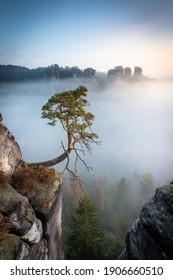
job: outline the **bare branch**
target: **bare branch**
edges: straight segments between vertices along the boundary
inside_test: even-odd
[[[89,173],[91,169],[92,171],[92,167],[89,167],[86,163],[80,156],[77,150],[74,148],[74,150],[76,154],[77,159],[79,159],[84,165],[88,171]]]

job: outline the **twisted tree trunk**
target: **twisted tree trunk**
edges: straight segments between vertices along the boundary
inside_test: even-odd
[[[69,157],[69,155],[71,152],[72,148],[68,148],[66,151],[59,156],[53,159],[41,162],[32,163],[28,163],[29,166],[38,166],[42,165],[43,166],[50,167],[52,166],[60,163],[64,160]]]

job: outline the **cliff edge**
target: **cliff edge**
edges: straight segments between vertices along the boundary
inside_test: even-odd
[[[3,124],[2,118],[1,116],[0,125],[0,170],[4,172],[6,174],[12,174],[18,166],[22,158],[22,156],[19,145],[18,144],[15,140],[13,135],[10,132],[7,127]]]
[[[55,170],[56,169],[39,166],[40,167],[27,166],[27,164],[22,164],[22,155],[18,144],[13,136],[1,120],[0,123],[0,260],[30,260],[61,259],[61,224],[62,202],[62,187],[61,178]]]

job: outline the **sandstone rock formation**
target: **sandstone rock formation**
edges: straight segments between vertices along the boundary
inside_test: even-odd
[[[140,214],[140,218],[133,224],[126,237],[126,246],[119,259],[130,260],[142,260],[173,259],[173,186],[171,183],[170,185],[166,185],[156,189],[155,195],[149,200],[145,204]]]
[[[27,164],[21,166],[22,158],[19,146],[5,125],[1,121],[0,124],[0,259],[22,260],[33,259],[60,259],[61,250],[61,232],[62,192],[62,185],[61,180],[58,174],[53,168],[41,167],[36,168],[27,166]]]
[[[134,71],[134,78],[137,79],[141,79],[142,77],[142,68],[138,66],[135,66]]]
[[[0,170],[7,174],[12,174],[15,170],[16,168],[19,164],[21,160],[22,156],[19,146],[12,135],[7,128],[3,123],[1,119],[0,126]]]
[[[138,81],[146,79],[142,74],[143,71],[141,67],[137,66],[134,67],[134,72],[132,76],[132,71],[130,67],[126,67],[124,68],[121,66],[116,66],[115,68],[108,70],[107,76],[109,80],[115,81],[116,80],[136,81]]]

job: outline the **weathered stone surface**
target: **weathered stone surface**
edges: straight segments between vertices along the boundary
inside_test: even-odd
[[[47,243],[45,239],[43,239],[39,242],[38,243],[33,245],[29,245],[21,240],[19,236],[11,234],[2,237],[0,237],[0,260],[46,260],[48,251],[47,247]]]
[[[0,237],[0,260],[27,260],[29,257],[29,246],[20,239],[21,238],[15,235],[6,235],[8,236]]]
[[[12,135],[7,128],[1,121],[0,123],[0,170],[4,172],[6,174],[12,174],[15,170],[16,168],[19,164],[22,158],[22,155],[19,146]]]
[[[32,245],[29,247],[29,260],[45,260],[49,257],[47,256],[48,252],[47,243],[45,239],[42,239],[39,243]]]
[[[33,224],[35,220],[35,214],[33,209],[29,203],[27,198],[18,193],[13,187],[8,184],[3,185],[5,186],[0,186],[0,211],[8,222],[10,223],[10,231],[20,236],[24,235],[25,234],[29,231]]]
[[[121,255],[119,259],[143,259],[147,260],[168,259],[173,259],[173,185],[168,185],[156,189],[155,195],[149,200],[145,204],[141,212],[140,217],[132,226],[127,234],[126,239],[126,245],[125,249]]]
[[[42,224],[40,220],[36,219],[35,220],[31,228],[30,229],[25,235],[21,236],[21,239],[30,244],[34,244],[39,242],[42,238],[43,232]]]
[[[127,234],[126,239],[126,247],[123,253],[121,254],[120,259],[131,260],[148,260],[153,259],[157,260],[162,259],[167,259],[167,256],[143,226],[140,221],[139,219],[135,222],[134,222],[130,230]]]
[[[54,182],[50,184],[46,184],[42,183],[36,184],[36,188],[35,190],[37,195],[31,196],[29,192],[25,194],[29,199],[30,202],[37,214],[37,217],[42,220],[43,225],[44,229],[44,234],[48,241],[48,259],[54,260],[56,259],[60,259],[61,243],[61,235],[62,231],[61,227],[62,211],[62,186],[60,181],[58,177],[56,177]]]
[[[61,180],[58,174],[56,172],[54,176],[49,182],[43,182],[38,179],[40,178],[29,178],[28,182],[26,182],[26,187],[24,188],[17,184],[17,186],[14,185],[17,191],[19,191],[28,198],[30,203],[35,211],[38,218],[42,221],[43,225],[44,231],[43,235],[47,237],[48,243],[48,258],[53,260],[54,259],[59,259],[61,252],[61,227],[62,205],[62,189],[61,191],[62,185]],[[29,184],[35,185],[32,191]],[[28,167],[28,174],[30,167]]]
[[[31,246],[21,240],[19,236],[10,234],[6,235],[8,236],[0,237],[0,260],[43,260],[47,259],[47,252],[48,252],[46,240],[42,239],[41,241],[36,244],[32,245]]]
[[[19,245],[19,250],[18,250],[15,258],[13,259],[20,260],[28,260],[29,258],[29,245],[24,242],[20,239],[20,244],[19,242],[20,247]]]
[[[21,191],[21,190],[17,188],[16,190],[28,198],[31,205],[38,215],[44,217],[47,221],[49,218],[49,216],[56,198],[57,193],[60,186],[60,178],[57,173],[53,179],[52,182],[40,182],[39,180],[33,179],[34,181],[34,192],[33,190],[32,192],[28,185],[28,187]],[[13,188],[16,188],[15,184]],[[31,179],[30,178],[32,184],[32,177]]]
[[[12,255],[16,255],[15,259],[37,259],[37,257],[40,259],[60,259],[61,241],[61,226],[62,204],[62,198],[60,182],[56,179],[55,184],[51,185],[52,189],[50,191],[49,195],[46,196],[48,190],[50,186],[43,185],[40,189],[40,195],[31,198],[31,202],[34,201],[34,205],[37,216],[40,216],[41,221],[37,218],[36,218],[34,210],[29,202],[27,197],[20,194],[10,185],[6,183],[6,184],[0,187],[0,213],[4,222],[4,218],[9,224],[9,231],[25,242],[20,243],[20,249],[13,250]],[[41,238],[44,236],[46,236],[48,243]],[[37,204],[37,197],[39,202],[37,206]],[[34,249],[35,251],[35,258],[34,255]]]
[[[169,186],[164,186],[157,189],[154,197],[148,201],[146,203],[143,208],[141,212],[140,218],[143,225],[150,233],[150,234],[162,248],[166,251],[169,258],[173,259],[173,186],[171,185],[167,185]]]
[[[56,200],[55,200],[50,213],[49,218],[47,225],[47,234],[49,238],[48,245],[49,252],[48,257],[51,261],[52,260],[60,259],[61,253],[61,236],[62,230],[61,226],[62,214],[62,185],[60,185],[58,191],[56,195]]]

